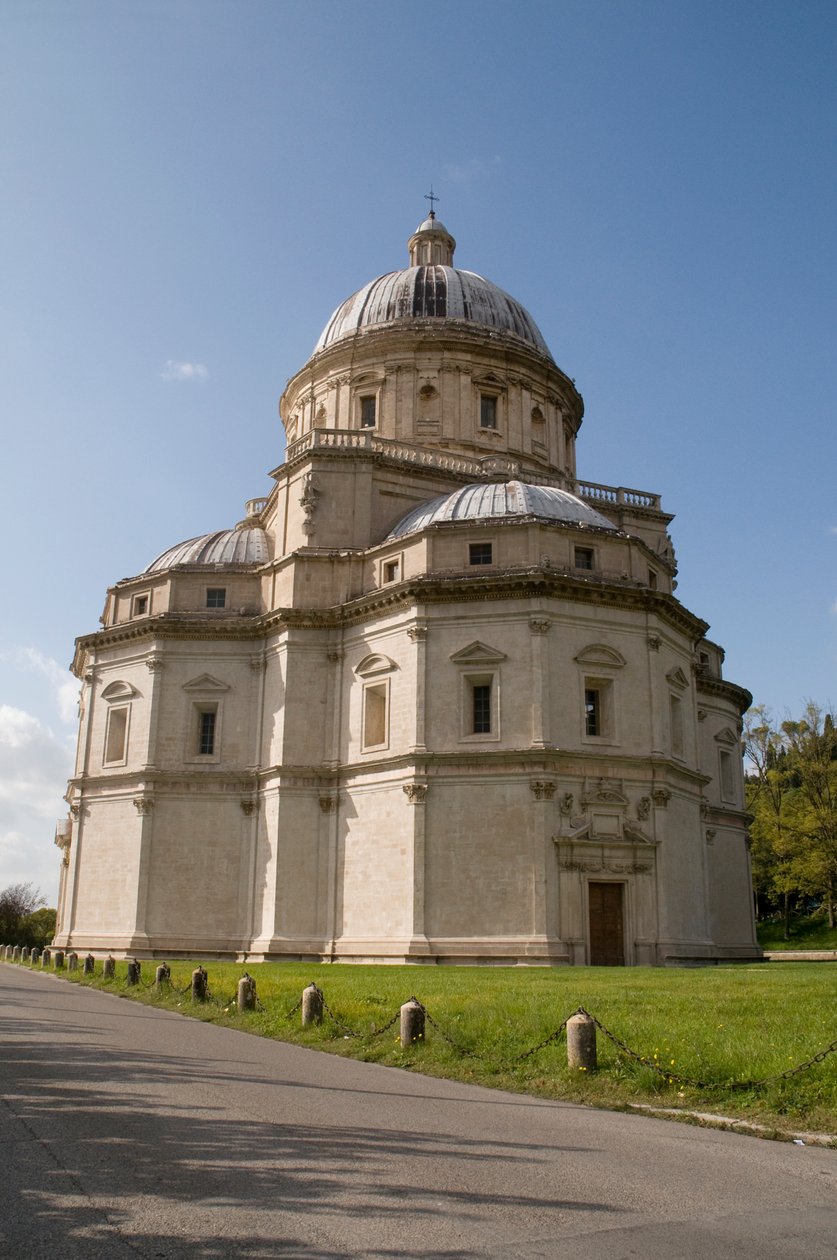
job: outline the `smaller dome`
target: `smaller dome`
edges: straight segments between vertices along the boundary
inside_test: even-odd
[[[261,527],[244,525],[234,529],[209,533],[178,544],[161,553],[143,572],[148,573],[161,571],[180,565],[233,565],[244,564],[253,565],[265,563],[270,560],[270,549],[267,535]]]
[[[430,216],[420,223],[416,230],[416,233],[428,231],[433,231],[442,232],[450,235],[448,230],[442,222],[436,218],[432,213]]]
[[[619,532],[615,525],[576,496],[558,488],[531,484],[515,480],[507,483],[470,484],[412,509],[390,532],[387,541],[417,533],[435,524],[533,517],[541,520]]]

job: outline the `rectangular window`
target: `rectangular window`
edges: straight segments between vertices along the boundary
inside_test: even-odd
[[[720,750],[720,776],[721,798],[726,801],[733,801],[735,798],[732,753],[724,750]]]
[[[592,548],[582,547],[575,547],[574,552],[574,566],[576,569],[589,570],[593,570],[594,566],[594,552]]]
[[[491,733],[491,683],[481,683],[472,685],[472,730],[474,734],[486,734]]]
[[[131,616],[136,617],[148,615],[150,602],[148,593],[140,595],[134,595],[132,603],[132,611]]]
[[[215,751],[217,711],[214,709],[200,711],[198,717],[198,755],[203,756],[213,755]]]
[[[386,683],[367,686],[364,691],[363,702],[364,706],[363,717],[363,745],[365,749],[385,746],[388,741],[387,731],[388,705],[388,688]]]
[[[473,543],[469,545],[469,565],[492,565],[492,543]]]
[[[360,403],[361,407],[361,427],[365,427],[372,428],[376,426],[376,398],[372,396],[361,397]]]
[[[670,701],[671,745],[672,756],[683,757],[683,727],[682,704],[680,698],[672,695]]]
[[[105,744],[104,764],[124,763],[126,759],[127,743],[128,707],[111,708],[108,715]]]
[[[648,575],[648,585],[651,590],[658,590],[658,576],[655,570],[649,568]]]
[[[585,732],[587,736],[600,736],[602,732],[602,721],[601,692],[596,688],[585,688],[584,697]]]
[[[495,396],[482,394],[480,397],[480,428],[495,430],[497,427],[497,399]]]
[[[206,607],[210,609],[223,609],[226,605],[226,588],[208,588],[206,595]]]
[[[383,569],[383,579],[384,583],[394,582],[399,579],[400,564],[398,560],[384,562]]]

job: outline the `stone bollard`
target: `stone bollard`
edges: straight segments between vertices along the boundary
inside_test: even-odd
[[[52,952],[47,946],[43,951],[41,957],[41,966],[45,968],[49,966],[51,962]]]
[[[72,951],[67,954],[67,967],[69,971],[76,971],[78,967],[78,963],[79,959],[78,954],[74,951]]]
[[[238,983],[237,992],[237,1008],[239,1012],[250,1010],[254,1010],[256,1006],[256,983],[248,973],[244,973]]]
[[[165,962],[157,966],[155,974],[155,985],[159,990],[165,984],[170,983],[170,969]]]
[[[55,970],[60,970],[64,968],[65,960],[65,955],[64,951],[59,949],[54,952],[53,959],[53,965]]]
[[[13,947],[9,945],[5,945],[3,948],[3,956],[4,960],[10,960],[12,957]]]
[[[127,985],[134,986],[140,984],[141,974],[141,964],[137,959],[133,959],[128,963],[127,974]]]
[[[570,1018],[567,1023],[567,1060],[569,1069],[595,1071],[597,1067],[596,1026],[594,1020],[586,1014],[578,1013]]]
[[[403,1049],[424,1039],[425,1023],[425,1012],[423,1006],[414,997],[400,1007],[400,1041]]]
[[[103,962],[103,966],[102,973],[103,979],[113,979],[115,976],[115,960],[110,954]]]
[[[21,950],[20,956],[21,962],[28,962],[29,958],[29,947],[23,946]]]
[[[21,949],[19,946],[15,946],[13,950],[12,956],[12,960],[16,962],[20,961],[21,957]]]
[[[312,982],[303,990],[302,999],[302,1023],[303,1027],[315,1024],[321,1024],[323,1017],[323,997],[322,993],[316,984]]]
[[[191,994],[192,1000],[202,1002],[207,999],[208,975],[205,969],[201,965],[193,971],[191,979]]]
[[[33,947],[30,954],[29,959],[31,965],[33,966],[37,964],[39,957],[39,952],[37,947]]]
[[[95,960],[93,954],[89,954],[84,958],[83,967],[83,974],[86,976],[95,974]]]

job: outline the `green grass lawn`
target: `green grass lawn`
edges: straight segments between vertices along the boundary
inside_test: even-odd
[[[758,1122],[780,1132],[801,1129],[837,1135],[837,1052],[790,1079],[752,1085],[802,1062],[837,1038],[837,963],[760,964],[694,969],[611,968],[439,968],[271,963],[246,967],[257,983],[261,1010],[238,1015],[233,1000],[244,965],[208,962],[211,1001],[197,1006],[185,992],[194,963],[172,963],[172,989],[159,995],[150,985],[157,963],[145,961],[141,988],[125,988],[127,964],[118,962],[116,981],[103,982],[100,961],[93,981],[77,972],[67,978],[250,1032],[364,1060],[515,1091],[615,1108],[635,1103],[713,1111]],[[657,1069],[638,1063],[598,1033],[599,1070],[595,1073],[569,1071],[563,1037],[526,1058],[519,1057],[546,1038],[581,1005]],[[423,1043],[401,1049],[397,1026],[373,1036],[414,993],[431,1016]],[[296,1005],[306,984],[314,980],[340,1024],[327,1018],[321,1026],[303,1030]],[[348,1037],[341,1023],[361,1035]]]
[[[837,928],[829,928],[826,916],[821,910],[812,915],[792,917],[790,925],[790,939],[784,939],[784,925],[782,919],[763,922],[758,925],[758,934],[759,944],[766,950],[837,950]]]

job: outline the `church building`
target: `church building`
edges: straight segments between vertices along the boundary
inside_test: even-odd
[[[178,543],[108,591],[101,628],[78,639],[72,668],[82,684],[77,762],[55,839],[63,852],[56,944],[118,955],[444,964],[617,965],[689,964],[756,958],[741,753],[741,717],[752,697],[722,676],[723,650],[706,636],[709,626],[677,600],[670,516],[655,493],[579,480],[575,456],[584,403],[524,306],[488,280],[454,266],[455,240],[433,212],[408,239],[409,267],[377,277],[339,305],[279,402],[287,449],[269,497],[250,500],[239,524]]]

